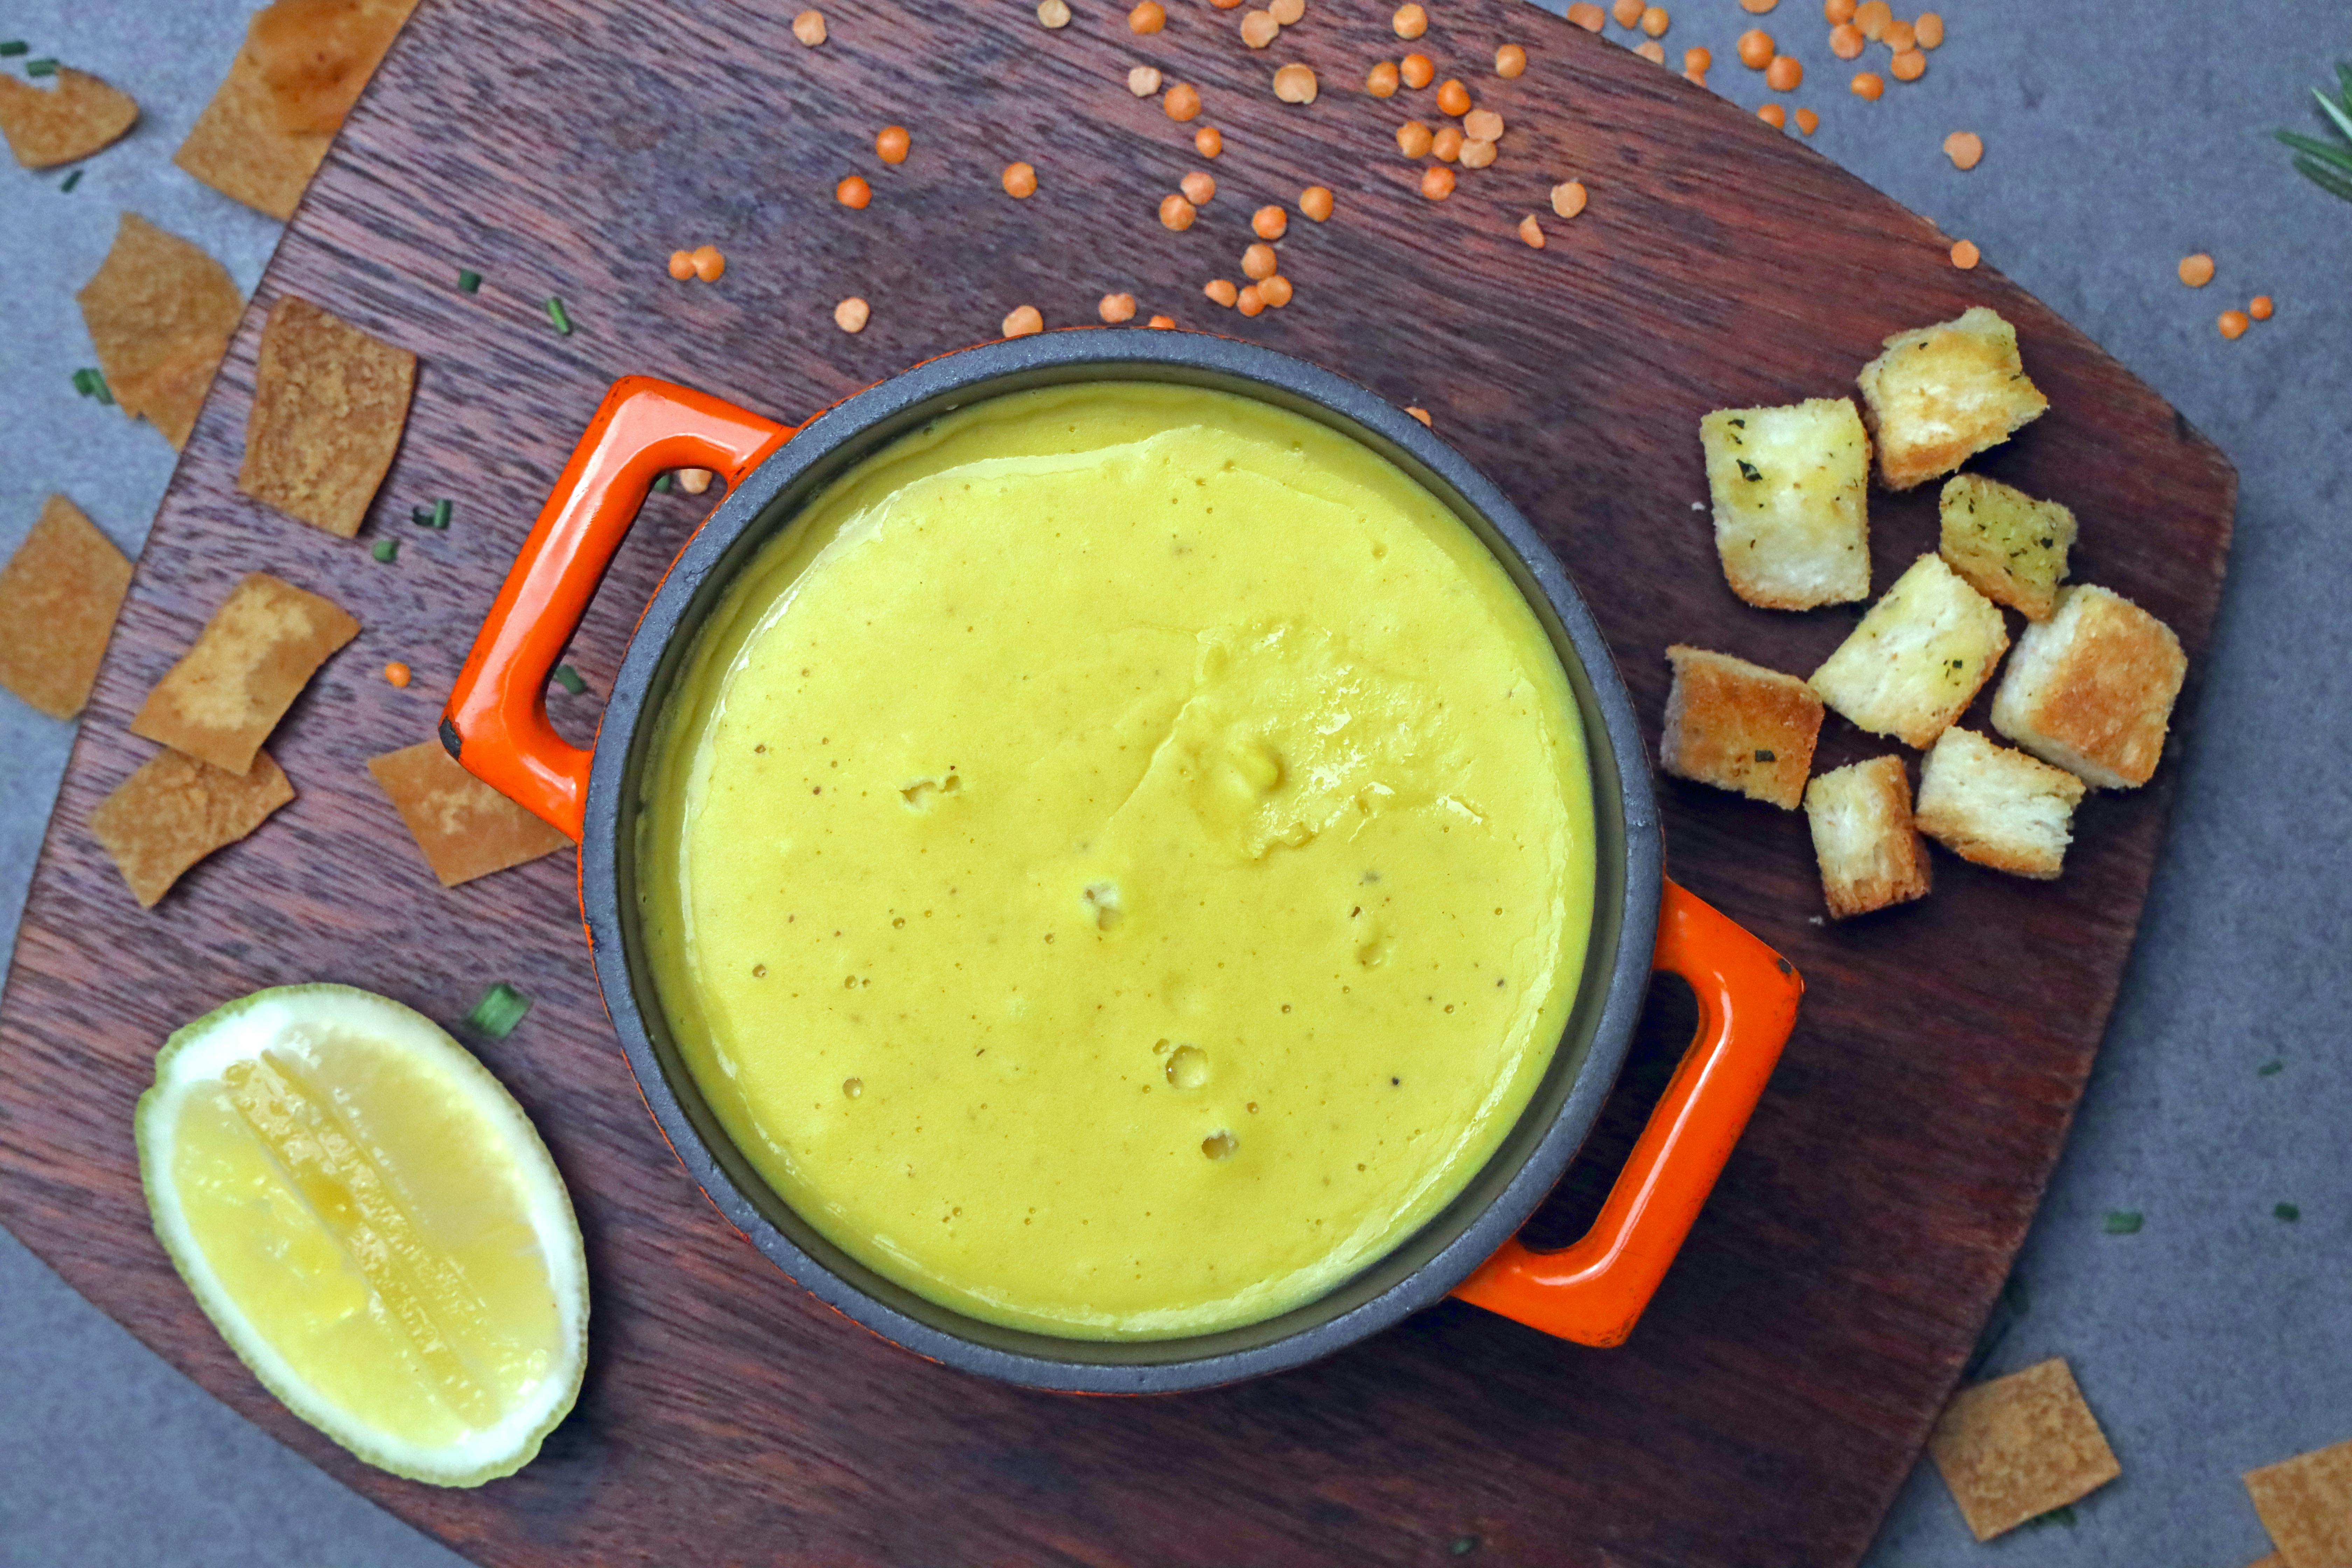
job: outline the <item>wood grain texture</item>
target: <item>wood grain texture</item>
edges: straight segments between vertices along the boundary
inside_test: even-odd
[[[65,784],[0,1015],[0,1218],[83,1292],[209,1389],[370,1497],[487,1564],[662,1562],[945,1564],[1436,1563],[1463,1534],[1508,1563],[1840,1565],[1861,1553],[1965,1360],[2060,1149],[2124,968],[2179,766],[2170,758],[2147,790],[2087,803],[2064,880],[2030,885],[1939,856],[1930,900],[1849,927],[1825,928],[1802,816],[1669,780],[1662,788],[1673,874],[1796,961],[1811,984],[1800,1028],[1706,1214],[1629,1346],[1584,1351],[1452,1302],[1316,1367],[1240,1388],[1147,1402],[1015,1392],[918,1362],[814,1306],[701,1203],[646,1118],[599,1008],[562,856],[443,892],[364,770],[367,757],[422,739],[514,550],[605,384],[625,372],[671,376],[789,420],[1036,305],[1054,326],[1088,321],[1102,292],[1304,355],[1423,407],[1545,531],[1591,601],[1654,734],[1675,640],[1806,674],[1845,636],[1860,608],[1783,616],[1738,604],[1716,566],[1696,426],[1706,409],[1842,393],[1885,334],[1990,303],[2013,321],[2052,412],[1977,467],[2079,514],[2075,570],[2161,615],[2200,668],[2230,536],[2234,478],[2214,448],[2083,337],[1990,270],[1955,271],[1932,227],[1732,106],[1528,7],[1465,0],[1441,9],[1423,47],[1507,118],[1502,157],[1441,207],[1422,201],[1389,133],[1426,98],[1373,101],[1356,84],[1395,48],[1383,5],[1320,5],[1262,55],[1198,0],[1146,39],[1099,0],[1050,35],[1017,3],[981,9],[837,0],[823,50],[792,41],[793,0],[687,0],[662,7],[427,0],[328,160],[248,312],[155,526]],[[413,1487],[354,1463],[274,1405],[211,1332],[149,1234],[129,1135],[131,1106],[170,1028],[253,986],[324,978],[374,987],[450,1021],[503,978],[538,1003],[509,1042],[474,1045],[538,1120],[579,1202],[595,1286],[591,1367],[579,1410],[522,1476],[467,1493]],[[263,567],[350,607],[366,629],[315,681],[271,742],[301,798],[142,915],[83,830],[90,807],[147,753],[123,723],[237,577]],[[407,437],[361,541],[333,540],[235,492],[260,313],[291,291],[421,356]],[[571,654],[593,695],[551,697],[560,727],[582,742],[650,584],[709,500],[654,497]],[[1282,249],[1297,302],[1246,321],[1201,299],[1206,278],[1236,277],[1250,210],[1318,182],[1339,193],[1328,224],[1295,221]],[[1225,140],[1218,196],[1181,237],[1151,215],[1194,158],[1189,133],[1124,88],[1139,60],[1199,86]],[[1872,501],[1878,588],[1934,543],[1934,486]],[[1558,1241],[1607,1177],[1633,1114],[1619,1107],[1535,1231]],[[731,259],[720,284],[673,284],[663,259],[707,241]],[[1269,74],[1295,58],[1323,75],[1313,108],[1276,104]],[[1583,217],[1550,220],[1544,193],[1572,174],[1593,191]],[[1885,751],[1832,718],[1818,766]],[[885,170],[869,142],[891,121],[913,130],[910,162]],[[1528,74],[1501,83],[1485,67],[1507,37],[1528,47]],[[1015,157],[1039,168],[1038,195],[1016,204],[996,184]],[[875,305],[862,336],[835,330],[831,306],[854,292]],[[829,193],[851,171],[875,182],[873,206],[850,214]],[[1671,1009],[1653,1022],[1637,1079],[1671,1054]],[[412,506],[455,499],[446,534],[410,527]],[[1515,238],[1525,212],[1546,212],[1547,250]],[[541,310],[560,294],[579,331],[557,337]],[[373,534],[403,539],[395,565],[369,559]],[[377,674],[395,657],[416,670],[405,691]]]

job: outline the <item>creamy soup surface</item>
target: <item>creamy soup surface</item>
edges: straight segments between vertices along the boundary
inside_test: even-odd
[[[843,1249],[926,1298],[982,1319],[1071,1338],[1139,1339],[1195,1334],[1263,1320],[1328,1291],[1424,1224],[1475,1175],[1528,1101],[1561,1035],[1586,955],[1595,873],[1587,752],[1564,672],[1539,623],[1491,552],[1432,494],[1368,448],[1300,416],[1222,392],[1124,382],[1010,395],[955,412],[894,443],[823,493],[731,587],[668,708],[642,847],[646,930],[660,1000],[696,1080],[731,1137],[778,1194]]]

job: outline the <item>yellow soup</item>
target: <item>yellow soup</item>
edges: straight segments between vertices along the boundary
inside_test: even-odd
[[[669,705],[642,845],[647,936],[662,1005],[698,1086],[734,1141],[781,1196],[843,1249],[926,1298],[979,1318],[1071,1338],[1147,1339],[1201,1333],[1265,1319],[1324,1293],[1411,1235],[1469,1182],[1525,1108],[1558,1043],[1583,967],[1591,908],[1593,835],[1586,752],[1565,675],[1540,624],[1492,553],[1432,494],[1361,445],[1300,416],[1220,392],[1121,382],[1010,395],[954,413],[896,442],[825,491],[732,585]]]

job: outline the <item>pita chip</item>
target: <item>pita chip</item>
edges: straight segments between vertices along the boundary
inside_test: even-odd
[[[266,753],[257,756],[248,773],[240,776],[167,749],[148,761],[94,809],[88,822],[92,835],[113,861],[142,907],[152,908],[184,872],[215,851],[244,838],[296,795],[285,774]]]
[[[2286,1568],[2352,1568],[2352,1439],[2247,1472],[2242,1478],[2255,1508]]]
[[[24,543],[0,572],[0,685],[42,712],[68,721],[78,716],[86,703],[133,571],[130,560],[63,495],[51,495]]]
[[[38,169],[78,161],[101,150],[129,132],[140,117],[134,100],[96,77],[62,67],[56,73],[56,88],[47,89],[14,77],[0,76],[0,131],[21,166]]]
[[[288,295],[272,306],[259,345],[239,490],[283,512],[341,538],[355,537],[398,448],[415,382],[416,356],[377,340],[307,300]]]
[[[245,300],[225,268],[198,247],[162,229],[133,212],[124,212],[108,257],[77,297],[110,390],[128,416],[147,417],[178,447],[184,446],[213,377],[243,314]]]
[[[2074,1503],[2120,1474],[2120,1468],[2064,1360],[2055,1357],[2028,1369],[1961,1390],[1945,1410],[1929,1439],[1929,1451],[1976,1539],[1983,1542],[2053,1510]]]
[[[360,624],[333,602],[260,572],[245,577],[214,613],[191,648],[154,687],[129,727],[131,732],[232,773],[244,774],[275,727],[322,663],[358,634]]]
[[[446,889],[572,847],[571,838],[466,771],[436,739],[372,759],[368,768],[391,798],[432,869]]]

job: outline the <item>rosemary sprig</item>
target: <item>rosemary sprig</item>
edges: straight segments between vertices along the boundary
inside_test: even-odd
[[[2294,151],[2294,167],[2322,190],[2352,203],[2352,64],[2338,63],[2338,93],[2332,99],[2325,89],[2314,89],[2314,95],[2327,127],[2341,139],[2338,142],[2283,130],[2274,132],[2276,139]]]

